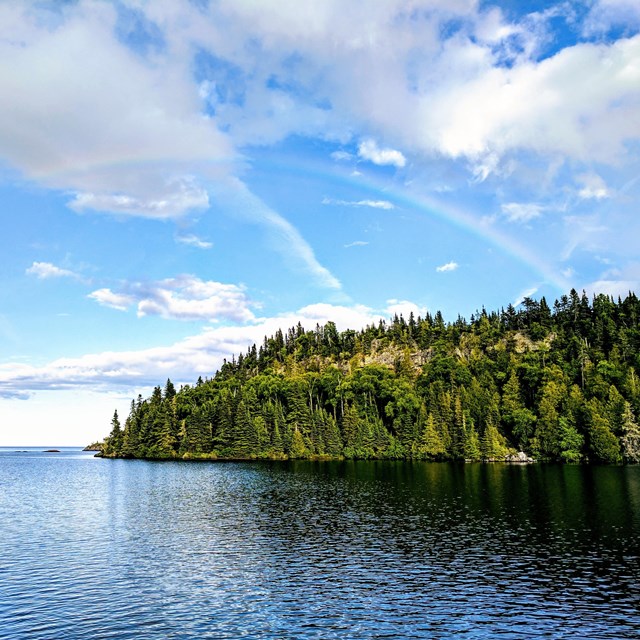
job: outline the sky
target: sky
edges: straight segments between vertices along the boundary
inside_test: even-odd
[[[108,435],[114,409],[125,419],[132,399],[170,378],[177,386],[212,376],[223,361],[281,328],[335,321],[339,329],[359,329],[383,317],[441,311],[446,320],[520,303],[527,296],[552,302],[572,289],[621,297],[640,288],[640,2],[636,0],[321,0],[186,0],[52,1],[6,0],[0,6],[0,446],[83,445]]]

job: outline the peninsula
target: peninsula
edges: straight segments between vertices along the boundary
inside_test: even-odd
[[[332,322],[306,331],[300,324],[284,333],[280,331],[224,364],[213,377],[176,389],[171,381],[155,388],[150,398],[134,400],[123,426],[116,412],[101,451],[103,456],[166,459],[254,459],[339,458],[445,460],[552,460],[565,462],[640,463],[640,431],[636,417],[640,412],[640,302],[633,292],[618,301],[602,294],[590,298],[573,290],[552,304],[525,298],[522,305],[491,312],[482,309],[470,318],[446,322],[439,311],[422,317],[397,317],[360,330],[338,331]]]

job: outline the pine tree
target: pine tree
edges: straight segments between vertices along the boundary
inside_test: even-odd
[[[479,438],[472,419],[470,417],[464,416],[463,420],[464,424],[465,440],[464,438],[463,454],[465,459],[474,461],[482,459],[482,451],[481,451]]]
[[[564,462],[573,463],[579,462],[583,458],[582,451],[584,444],[584,437],[580,434],[572,423],[564,416],[559,419],[559,428],[560,432],[559,437],[560,457]]]
[[[290,459],[299,459],[308,457],[310,452],[307,447],[302,434],[296,426],[293,431],[290,447],[288,453]]]
[[[112,455],[121,455],[123,446],[123,434],[118,416],[117,410],[116,410],[111,421],[112,428],[109,436],[105,442],[105,446],[103,450],[103,455],[109,456]]]
[[[633,463],[640,463],[640,428],[635,421],[630,402],[625,402],[621,428],[622,436],[621,440],[623,457],[625,461]]]
[[[486,460],[497,460],[504,459],[508,453],[508,450],[505,439],[499,432],[496,426],[493,422],[490,422],[485,425],[484,433],[481,442],[481,451],[482,457]]]
[[[588,430],[589,440],[589,448],[592,456],[595,461],[606,463],[618,463],[622,461],[622,456],[619,442],[611,430],[608,419],[604,415],[596,399],[591,399],[588,404],[589,424]]]
[[[429,413],[426,417],[421,419],[422,424],[420,436],[416,450],[416,457],[423,459],[436,459],[444,455],[445,451],[443,444],[435,424],[435,421],[432,413]],[[421,414],[425,412],[424,405],[421,409]]]

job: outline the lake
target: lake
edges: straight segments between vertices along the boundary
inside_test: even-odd
[[[312,462],[200,463],[94,459],[93,454],[65,448],[60,453],[0,448],[0,639],[249,638],[534,638],[640,638],[640,467],[527,466],[381,462]]]

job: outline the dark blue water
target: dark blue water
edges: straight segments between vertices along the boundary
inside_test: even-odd
[[[58,454],[0,449],[0,639],[153,638],[430,638],[469,637],[640,638],[640,468],[372,463],[164,463],[94,459],[91,454],[68,450]]]

